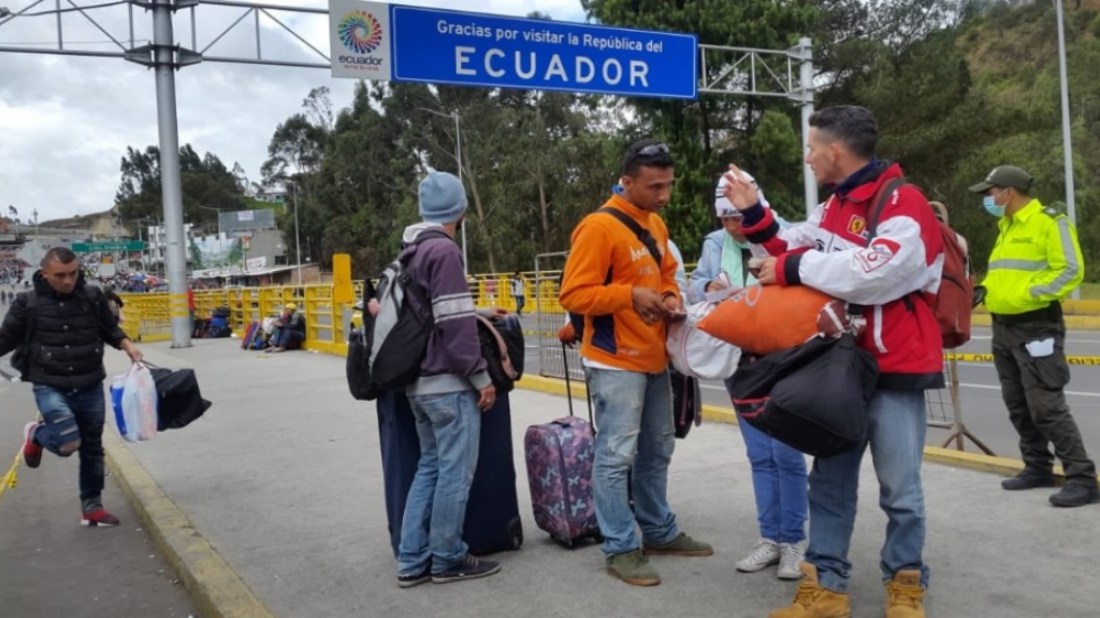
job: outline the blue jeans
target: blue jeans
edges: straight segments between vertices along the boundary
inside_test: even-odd
[[[604,538],[603,551],[608,556],[634,551],[640,547],[634,521],[640,526],[644,542],[651,544],[662,544],[674,540],[679,533],[675,517],[667,502],[667,474],[675,442],[670,378],[666,371],[655,374],[587,368],[588,382],[595,407],[596,437],[593,476],[595,508],[599,527]],[[634,508],[631,512],[627,487],[628,482],[632,484]]]
[[[408,494],[404,513],[398,559],[399,575],[418,574],[430,565],[432,573],[440,573],[460,564],[469,550],[462,538],[465,513],[478,458],[481,418],[477,392],[468,390],[454,393],[409,397],[415,419],[421,452],[416,474]]]
[[[270,344],[274,347],[281,347],[287,349],[299,347],[305,337],[304,333],[288,328],[276,328],[273,333]]]
[[[60,455],[62,445],[80,439],[79,455],[80,461],[79,483],[80,497],[87,511],[101,506],[100,498],[104,484],[104,455],[102,436],[105,418],[105,397],[102,382],[81,391],[66,390],[39,384],[32,386],[37,405],[44,419],[34,434],[34,440],[52,453]]]
[[[919,390],[877,390],[870,403],[868,434],[865,442],[853,450],[830,457],[815,459],[809,479],[810,538],[805,559],[816,566],[822,587],[838,592],[846,592],[851,568],[848,554],[856,513],[860,465],[865,449],[869,444],[879,485],[879,503],[888,518],[885,541],[881,553],[880,569],[884,581],[892,579],[897,571],[905,569],[920,569],[922,586],[928,586],[929,570],[922,560],[926,521],[921,476],[921,467],[926,428],[924,392]]]
[[[796,544],[805,539],[805,524],[807,517],[807,495],[808,491],[806,462],[803,453],[769,436],[746,422],[740,422],[739,426],[750,461],[759,528],[761,537],[780,543]]]

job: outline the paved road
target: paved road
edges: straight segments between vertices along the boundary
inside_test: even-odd
[[[103,502],[123,520],[119,528],[86,528],[79,526],[78,459],[62,459],[46,453],[39,469],[30,470],[21,465],[18,470],[19,486],[6,491],[0,503],[0,616],[7,618],[45,618],[62,617],[85,618],[185,618],[198,615],[187,594],[156,549],[112,477],[108,477]],[[0,375],[0,472],[6,472],[21,444],[23,424],[34,418],[33,396],[27,384],[13,384]],[[6,358],[1,361],[5,370],[11,369]],[[105,431],[116,431],[110,422]]]
[[[992,363],[965,363],[959,363],[960,395],[963,419],[972,434],[980,439],[998,455],[1019,458],[1017,436],[1009,421],[1001,398],[999,384]],[[1095,458],[1100,455],[1100,367],[1088,366],[1072,366],[1072,381],[1067,388],[1067,400],[1082,431],[1088,452]],[[1069,355],[1100,356],[1100,332],[1088,331],[1073,331],[1068,334],[1066,346]],[[989,353],[991,334],[988,327],[975,327],[972,341],[958,351],[972,353]],[[702,384],[705,403],[729,408],[730,403],[725,390],[720,382]],[[542,371],[537,339],[529,338],[526,372],[537,375]],[[945,391],[933,391],[928,394],[932,414],[942,414],[944,410],[950,411],[950,395]],[[929,428],[927,444],[941,446],[948,433],[943,429]],[[539,330],[535,317],[524,317],[524,323],[529,332]],[[965,450],[977,451],[973,444],[968,442]],[[561,353],[556,353],[553,362],[557,363]]]

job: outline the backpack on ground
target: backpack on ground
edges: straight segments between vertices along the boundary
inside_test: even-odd
[[[968,342],[971,336],[971,315],[973,295],[973,282],[969,275],[967,255],[960,242],[958,234],[944,222],[938,220],[939,230],[944,250],[944,260],[940,284],[932,308],[941,332],[943,347],[947,349],[956,348]],[[906,184],[903,179],[896,179],[884,185],[869,215],[867,225],[869,243],[875,236],[879,220],[887,202],[892,194]]]
[[[414,281],[407,269],[410,256],[405,259],[398,258],[389,265],[380,278],[376,295],[379,307],[377,315],[372,315],[364,302],[363,330],[356,345],[362,345],[366,354],[360,355],[361,361],[357,370],[370,376],[370,388],[352,387],[349,376],[349,383],[353,396],[374,400],[381,390],[403,389],[417,380],[430,338],[434,330],[434,319],[428,294],[418,282]],[[427,229],[419,234],[412,245],[434,238],[453,239],[441,229]]]

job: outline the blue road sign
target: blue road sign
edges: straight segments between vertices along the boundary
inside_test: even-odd
[[[696,35],[657,32],[391,5],[390,10],[392,38],[392,80],[459,85],[581,92],[651,97],[694,99],[697,95],[697,39]]]

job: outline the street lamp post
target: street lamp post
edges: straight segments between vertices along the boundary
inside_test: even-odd
[[[1055,5],[1057,25],[1061,98],[1061,108],[1065,185],[1065,196],[1068,218],[1076,226],[1075,190],[1074,183],[1072,146],[1068,88],[1067,66],[1065,40],[1063,8],[1062,0],[1055,0]],[[1072,294],[1072,299],[1080,299],[1080,292],[1078,287]]]
[[[420,107],[418,110],[424,111],[440,117],[451,118],[454,120],[456,132],[455,137],[455,141],[456,145],[454,157],[458,168],[458,178],[461,184],[463,180],[463,171],[461,141],[460,114],[457,110],[453,111],[449,114],[428,108]],[[464,274],[468,274],[467,241],[465,224],[461,228]]]

